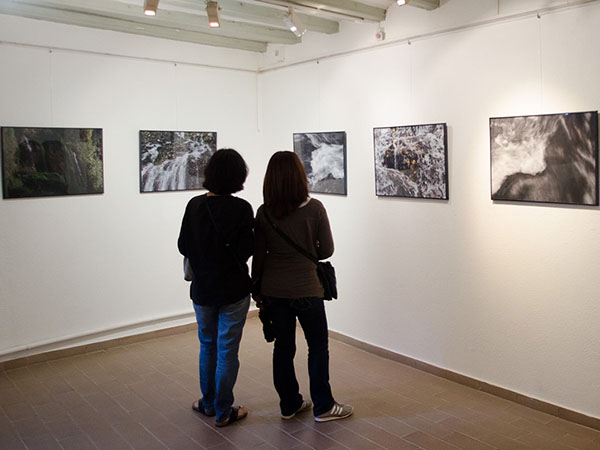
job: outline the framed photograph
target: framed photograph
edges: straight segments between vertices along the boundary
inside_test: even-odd
[[[140,192],[178,191],[203,189],[204,175],[205,168],[210,158],[216,151],[216,132],[184,131],[157,131],[141,130],[139,140],[140,144]]]
[[[598,205],[598,112],[589,112],[490,118],[491,178],[491,200],[554,203],[584,205]]]
[[[78,128],[1,127],[3,199],[54,196],[96,194],[103,194],[103,148],[102,129]]]
[[[293,133],[294,151],[303,163],[308,178],[309,192],[319,193],[347,195],[346,154],[346,132],[318,132],[316,133]]]
[[[445,123],[432,124],[373,128],[375,163],[376,195],[429,199],[448,200],[447,128]]]

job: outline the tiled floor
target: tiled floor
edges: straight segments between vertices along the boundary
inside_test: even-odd
[[[271,380],[270,358],[272,346],[263,341],[258,318],[249,318],[242,344],[240,373],[235,398],[249,409],[249,416],[241,422],[225,428],[214,428],[214,420],[199,416],[191,410],[191,404],[199,395],[197,376],[197,343],[195,334],[190,332],[85,355],[44,363],[0,373],[0,449],[64,449],[75,450],[98,449],[114,450],[127,449],[210,449],[219,450],[242,449],[332,449],[534,449],[600,449],[600,433],[372,355],[336,341],[331,341],[331,375],[335,399],[355,405],[355,414],[347,420],[317,424],[307,412],[290,421],[281,421]],[[301,337],[298,345],[297,370],[304,393],[308,390],[306,371],[306,348]]]

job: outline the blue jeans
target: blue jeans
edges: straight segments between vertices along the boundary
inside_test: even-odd
[[[296,317],[302,327],[308,346],[308,366],[310,382],[310,394],[314,405],[313,412],[316,416],[328,411],[333,406],[334,402],[329,380],[328,328],[323,299],[316,298],[298,299],[285,299],[269,297],[263,297],[263,303],[268,310],[273,324],[275,339],[273,357],[273,374],[274,384],[280,398],[280,410],[283,415],[293,414],[302,404],[303,398],[299,391],[299,385],[295,374],[294,361],[296,350],[295,338],[296,334]]]
[[[234,399],[233,388],[237,378],[239,367],[238,351],[250,303],[250,297],[248,296],[235,303],[221,306],[203,306],[194,304],[198,329],[198,337],[200,342],[199,369],[200,386],[202,394],[202,406],[207,410],[216,411],[216,421],[226,420],[230,414]]]

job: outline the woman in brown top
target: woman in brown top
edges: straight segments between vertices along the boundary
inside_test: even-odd
[[[333,254],[334,245],[326,210],[320,201],[309,197],[306,175],[301,162],[295,153],[287,151],[274,153],[269,162],[263,186],[264,203],[257,211],[255,227],[255,253],[253,259],[253,279],[260,280],[260,293],[254,296],[259,308],[267,308],[272,321],[275,339],[273,358],[273,375],[275,387],[279,395],[282,419],[291,419],[298,413],[310,408],[313,404],[300,394],[294,367],[296,318],[298,318],[308,344],[308,361],[311,397],[314,403],[313,412],[317,423],[349,417],[353,410],[352,406],[339,404],[334,400],[329,382],[328,328],[323,299],[323,289],[316,272],[315,264],[295,249],[275,230],[275,226],[297,244],[322,260]]]

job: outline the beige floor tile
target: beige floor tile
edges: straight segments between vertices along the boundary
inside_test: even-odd
[[[382,450],[495,450],[600,450],[600,432],[555,417],[376,356],[334,340],[330,341],[331,383],[336,400],[354,405],[355,413],[346,420],[316,424],[310,411],[288,421],[280,419],[277,395],[272,385],[271,361],[273,345],[265,343],[258,319],[249,318],[240,350],[241,367],[235,391],[236,404],[242,403],[249,409],[249,417],[226,428],[215,428],[214,417],[208,418],[191,411],[191,403],[200,397],[198,378],[198,345],[195,331],[155,338],[150,340],[34,364],[0,372],[0,450],[58,449],[95,450],[237,450],[242,449],[265,450]],[[302,393],[308,397],[309,389],[306,342],[298,329],[296,369]]]

